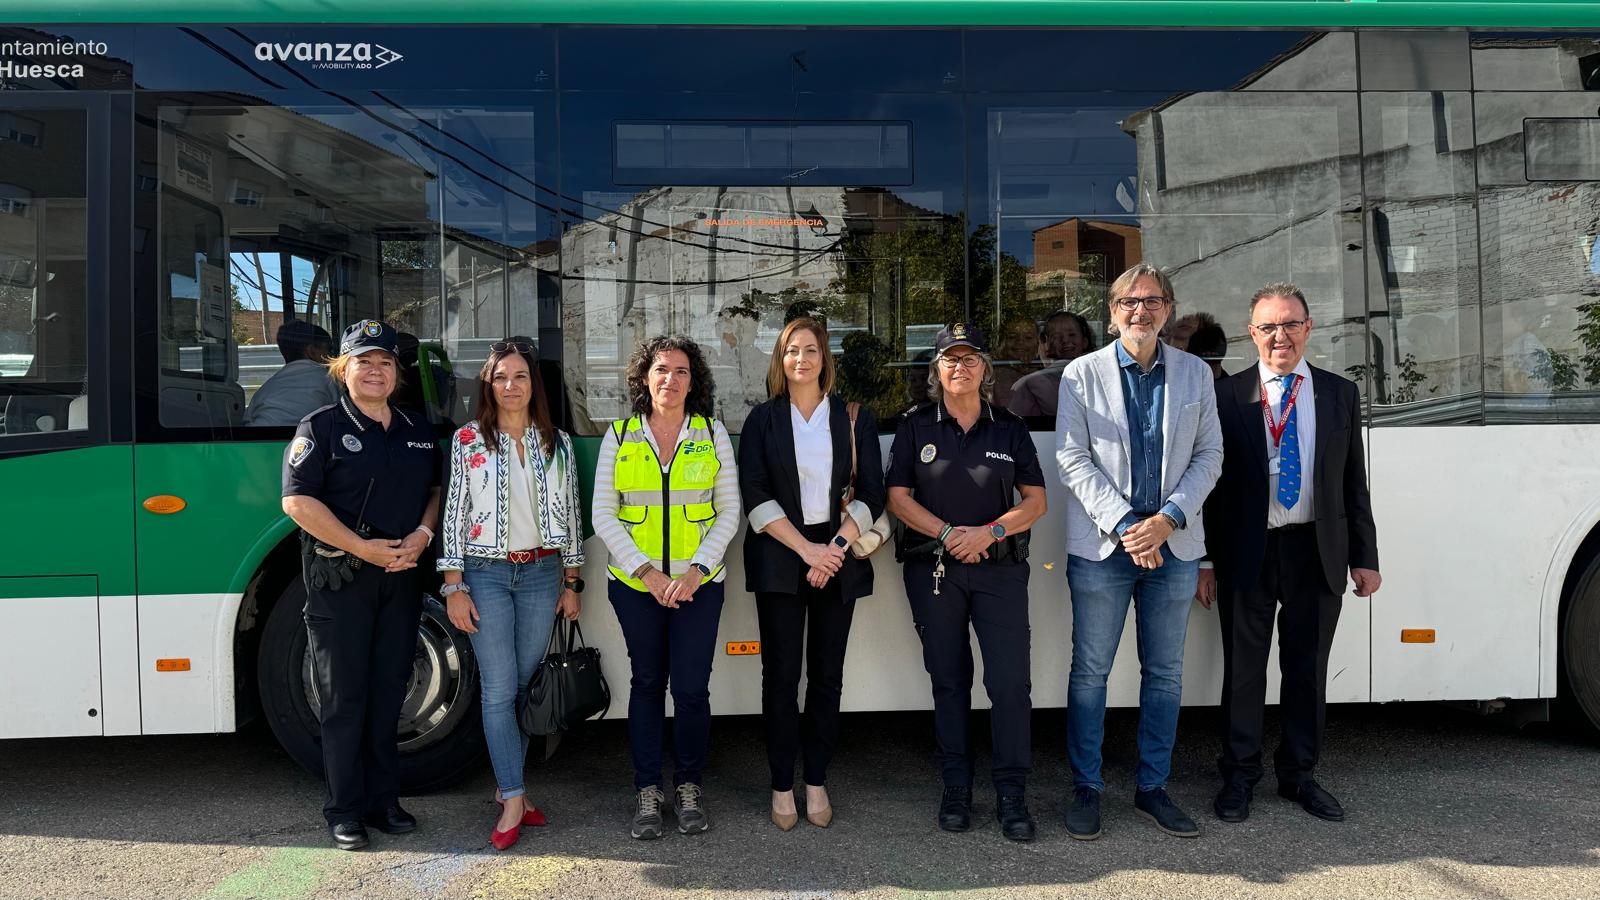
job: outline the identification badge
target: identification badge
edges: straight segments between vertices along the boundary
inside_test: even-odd
[[[362,451],[363,446],[359,439],[353,434],[346,433],[342,438],[342,443],[345,449],[353,453]]]
[[[1275,476],[1280,474],[1280,457],[1274,457],[1269,460],[1269,474]]]
[[[932,443],[928,443],[921,448],[920,455],[920,459],[922,463],[930,463],[936,458],[937,452],[935,445]]]

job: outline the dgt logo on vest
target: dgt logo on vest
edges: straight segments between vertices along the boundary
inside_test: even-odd
[[[714,443],[709,441],[691,441],[684,443],[682,452],[684,456],[714,452]]]
[[[260,42],[254,47],[257,60],[269,62],[310,62],[313,69],[377,69],[405,58],[400,54],[380,44],[365,42],[348,43],[340,42],[308,42],[286,43]]]

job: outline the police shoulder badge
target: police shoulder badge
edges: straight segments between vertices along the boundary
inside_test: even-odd
[[[362,445],[359,439],[353,434],[346,433],[342,438],[342,443],[345,449],[353,453],[362,451]]]
[[[926,463],[930,463],[936,458],[937,452],[935,445],[932,443],[928,443],[921,448],[920,455],[921,462]]]
[[[288,462],[291,467],[298,467],[309,455],[316,445],[309,437],[297,436],[291,444],[289,449]]]

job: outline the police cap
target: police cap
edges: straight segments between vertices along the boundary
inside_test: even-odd
[[[346,328],[343,333],[340,348],[340,355],[360,354],[375,349],[380,349],[398,357],[398,345],[397,332],[377,319],[363,319]]]
[[[935,351],[941,354],[953,346],[967,346],[980,353],[986,353],[987,349],[982,332],[974,325],[959,322],[947,325],[937,333],[934,343]]]

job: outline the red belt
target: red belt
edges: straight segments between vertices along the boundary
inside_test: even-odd
[[[541,548],[529,550],[510,551],[507,558],[509,562],[522,564],[532,562],[559,553],[556,549]]]

